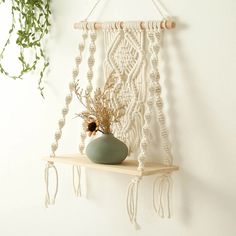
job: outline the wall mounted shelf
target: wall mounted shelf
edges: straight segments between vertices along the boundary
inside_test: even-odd
[[[75,165],[82,167],[84,167],[94,169],[101,171],[105,171],[136,176],[147,176],[156,174],[160,173],[171,172],[175,171],[179,169],[179,167],[174,165],[165,165],[160,163],[152,162],[145,162],[145,168],[143,171],[137,170],[137,161],[135,160],[126,160],[121,163],[122,164],[117,165],[97,164],[90,161],[85,155],[75,154],[67,154],[69,155],[64,155],[53,157],[44,157],[43,159],[50,162],[58,162],[66,164]]]
[[[45,206],[54,204],[58,188],[58,174],[55,163],[72,165],[73,185],[76,196],[80,196],[81,167],[113,173],[124,174],[131,177],[127,192],[126,205],[127,211],[130,221],[137,229],[138,189],[142,177],[156,175],[153,181],[152,200],[153,206],[158,216],[171,218],[170,203],[170,196],[172,185],[171,174],[180,168],[172,164],[173,162],[168,128],[163,107],[164,103],[162,98],[159,68],[159,51],[161,47],[162,30],[174,28],[175,24],[168,15],[165,16],[153,0],[155,5],[162,17],[162,21],[137,21],[91,22],[87,20],[100,1],[96,2],[85,21],[76,23],[75,28],[82,30],[82,38],[79,44],[79,51],[75,59],[75,66],[72,73],[72,80],[69,84],[69,93],[65,96],[65,101],[51,147],[51,155],[43,158],[47,163],[45,169],[45,183],[46,187]],[[94,77],[100,75],[94,66],[99,58],[98,66],[102,65],[104,80],[105,101],[99,109],[94,109],[96,118],[100,115],[102,106],[114,108],[110,122],[116,118],[120,108],[125,110],[122,119],[116,124],[112,124],[113,134],[126,144],[130,153],[137,151],[137,160],[126,160],[118,165],[96,164],[92,162],[84,155],[87,125],[86,121],[81,129],[79,148],[80,154],[58,155],[56,154],[65,124],[70,105],[74,96],[78,98],[81,104],[85,104],[86,110],[94,116],[94,112],[87,107],[93,106],[91,98],[101,99],[94,93],[96,89]],[[159,125],[160,137],[159,147],[165,152],[162,163],[147,161],[151,132]],[[103,47],[104,53],[103,57],[96,56],[98,32],[103,32]],[[87,62],[87,76],[81,76],[80,72],[83,61]],[[49,172],[54,172],[54,193],[49,182]],[[81,84],[85,84],[85,95],[79,92]],[[154,116],[155,124],[151,122]],[[103,126],[103,122],[98,123]]]

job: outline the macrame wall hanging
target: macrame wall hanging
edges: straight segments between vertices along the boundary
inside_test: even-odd
[[[69,84],[69,92],[65,99],[65,105],[62,110],[62,115],[58,123],[58,129],[55,134],[55,139],[51,146],[51,156],[44,159],[47,160],[45,172],[46,192],[45,203],[46,207],[51,204],[54,204],[57,193],[58,185],[58,173],[54,164],[56,161],[72,165],[73,183],[74,191],[77,196],[81,196],[80,182],[81,184],[81,167],[85,167],[125,174],[132,176],[131,182],[128,187],[126,207],[131,222],[138,228],[136,220],[138,203],[138,193],[139,183],[143,176],[150,175],[156,175],[153,185],[153,194],[152,198],[154,210],[162,217],[171,217],[170,209],[171,173],[179,168],[173,165],[173,159],[170,148],[170,144],[161,94],[160,76],[158,68],[158,57],[162,32],[166,29],[171,29],[175,27],[175,24],[163,9],[159,3],[153,0],[155,6],[163,18],[161,21],[109,22],[90,22],[86,20],[92,13],[100,1],[97,1],[85,21],[74,24],[76,29],[82,30],[82,40],[79,44],[79,50],[78,55],[75,59],[75,68],[72,74],[73,79]],[[108,78],[111,73],[116,75],[115,86],[112,88],[110,101],[113,107],[118,107],[121,102],[127,105],[126,113],[118,127],[113,127],[115,136],[127,144],[129,151],[129,156],[128,160],[117,166],[103,165],[91,163],[87,158],[84,153],[86,134],[82,128],[79,150],[80,154],[61,156],[56,155],[56,151],[58,147],[58,143],[62,135],[62,130],[65,125],[66,117],[69,111],[69,106],[72,101],[76,85],[81,80],[80,75],[80,67],[83,60],[87,65],[87,82],[86,93],[92,95],[94,88],[93,80],[95,76],[94,69],[96,54],[97,31],[103,31],[104,49],[103,67],[104,78]],[[155,112],[158,119],[160,134],[161,146],[165,154],[162,163],[152,162],[148,162],[147,152],[149,147],[151,129],[150,124],[153,118]],[[56,179],[54,192],[50,197],[49,190],[49,173],[54,172]],[[88,58],[82,58],[86,47],[88,48]]]

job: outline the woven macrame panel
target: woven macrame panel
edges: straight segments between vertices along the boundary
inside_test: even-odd
[[[145,77],[146,60],[145,55],[145,32],[140,30],[132,30],[128,29],[120,30],[104,30],[104,38],[105,52],[104,69],[105,77],[108,78],[111,73],[115,73],[116,81],[113,91],[113,95],[111,101],[116,108],[121,103],[128,105],[127,106],[126,113],[121,122],[121,124],[115,124],[113,127],[113,131],[117,137],[124,141],[128,146],[131,153],[139,148],[142,132],[141,128],[144,124],[143,116],[145,108],[145,102],[147,97],[147,93]]]
[[[118,107],[122,104],[127,105],[126,113],[121,122],[113,126],[113,133],[127,144],[129,148],[130,154],[134,152],[138,154],[139,166],[141,170],[144,166],[144,161],[147,156],[147,149],[150,142],[150,122],[153,117],[153,111],[157,112],[157,116],[159,124],[162,148],[165,152],[164,162],[168,164],[172,163],[172,157],[170,152],[170,148],[168,136],[168,132],[165,121],[165,117],[163,111],[163,101],[161,97],[160,76],[158,68],[158,57],[160,46],[161,30],[157,27],[147,30],[143,30],[137,27],[136,23],[128,23],[125,24],[123,29],[114,29],[115,26],[107,27],[103,30],[104,34],[105,55],[104,64],[104,70],[105,78],[109,78],[110,74],[114,73],[115,77],[116,83],[111,94],[111,102],[114,108]]]

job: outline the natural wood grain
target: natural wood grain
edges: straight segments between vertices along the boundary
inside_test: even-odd
[[[175,171],[179,169],[179,167],[173,165],[169,166],[154,162],[146,162],[145,165],[145,169],[142,171],[137,170],[138,164],[136,160],[126,160],[121,163],[122,164],[117,165],[113,165],[97,164],[92,162],[85,156],[84,156],[77,154],[73,154],[69,155],[65,155],[53,157],[47,157],[43,158],[44,160],[52,162],[60,162],[65,164],[78,165],[82,167],[84,167],[98,170],[130,175],[139,176],[146,176],[156,174],[158,173],[169,172]]]
[[[104,24],[101,22],[88,22],[83,21],[79,22],[76,22],[74,25],[74,29],[83,29],[85,26],[87,30],[91,29],[87,26],[90,24],[92,24],[96,30],[105,28],[104,27]],[[160,22],[161,29],[174,29],[176,26],[176,22],[172,20],[168,19],[170,20],[165,20]],[[124,25],[124,22],[120,21],[115,23],[117,30],[118,28],[123,29]],[[144,21],[140,21],[140,25],[141,29],[146,29],[146,23]]]

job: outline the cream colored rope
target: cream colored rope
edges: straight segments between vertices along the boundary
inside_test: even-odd
[[[144,101],[146,97],[145,71],[145,59],[144,44],[145,36],[142,30],[139,22],[123,22],[122,29],[119,22],[107,22],[103,24],[105,54],[104,69],[105,77],[108,77],[111,73],[115,74],[116,82],[111,94],[110,102],[114,108],[118,107],[122,104],[126,104],[126,112],[120,124],[114,124],[113,128],[115,136],[124,141],[129,148],[129,154],[138,149],[140,144],[141,136],[140,127],[143,127],[143,121]]]
[[[55,140],[53,144],[52,142],[51,148],[52,154],[51,152],[51,157],[55,157],[55,153],[58,147],[58,143],[61,138],[62,134],[62,130],[65,124],[65,119],[69,111],[69,106],[71,102],[73,97],[73,93],[75,88],[75,82],[77,77],[79,73],[79,67],[81,63],[82,59],[82,52],[84,51],[84,47],[85,41],[87,37],[87,32],[85,31],[82,36],[83,40],[83,42],[79,44],[79,55],[75,58],[75,62],[76,66],[74,69],[72,74],[73,78],[72,82],[69,83],[69,92],[66,96],[65,101],[65,106],[62,110],[62,117],[59,119],[58,124],[59,128],[57,132],[56,130],[55,136]]]
[[[132,179],[128,187],[127,198],[126,202],[127,208],[127,210],[129,217],[131,223],[134,224],[135,229],[140,229],[140,227],[137,222],[137,218],[138,200],[138,193],[139,183],[141,179],[141,177],[136,177]]]
[[[151,75],[152,80],[156,83],[154,89],[156,96],[157,114],[159,124],[160,128],[161,145],[166,154],[164,157],[164,164],[171,165],[173,162],[173,157],[171,151],[169,136],[169,132],[166,123],[165,115],[163,109],[163,101],[161,95],[160,75],[158,69],[158,54],[160,47],[161,32],[160,28],[159,29],[152,37],[151,40],[153,44],[153,55],[156,61],[157,67],[156,65],[156,70]]]
[[[165,19],[169,18],[170,15],[164,7],[162,3],[161,5],[161,2],[157,0],[152,0],[152,2],[155,7],[162,17]]]
[[[164,7],[162,3],[161,5],[161,2],[157,0],[152,0],[152,2],[155,8],[160,14],[163,18],[169,18],[169,14],[165,8]],[[96,1],[95,3],[89,12],[86,18],[85,19],[86,22],[88,19],[92,14],[98,5],[98,4],[102,1],[100,0]]]
[[[81,170],[80,166],[76,166],[74,165],[72,170],[73,176],[73,184],[74,192],[76,197],[80,197],[81,195]]]
[[[58,190],[58,173],[56,168],[53,163],[49,163],[49,162],[46,164],[44,176],[45,180],[45,186],[46,190],[45,199],[45,206],[47,209],[49,205],[54,205]],[[55,188],[54,193],[50,197],[49,188],[49,177],[50,169],[54,171],[55,177]]]
[[[89,36],[90,41],[89,48],[88,66],[87,79],[88,83],[86,89],[86,94],[91,95],[91,94],[93,90],[93,85],[92,83],[94,75],[93,69],[95,61],[95,59],[94,55],[96,51],[96,41],[97,35],[93,24],[89,24],[88,22],[88,28],[91,29]],[[84,121],[82,126],[82,130],[80,136],[80,143],[79,148],[80,154],[84,154],[86,134],[86,130],[87,126],[85,121]],[[86,103],[88,104],[88,108],[89,106],[88,102],[86,99]]]
[[[98,0],[91,9],[88,14],[86,18],[85,17],[85,21],[87,21],[89,17],[90,17],[97,6],[101,0]]]
[[[81,63],[82,59],[82,53],[84,50],[85,41],[87,37],[87,33],[85,30],[82,36],[83,40],[83,42],[79,44],[79,55],[75,58],[75,62],[76,66],[72,74],[73,80],[69,84],[69,92],[66,96],[65,101],[65,105],[63,109],[62,110],[62,116],[59,120],[58,123],[59,129],[55,132],[54,141],[51,146],[51,155],[50,155],[52,158],[55,157],[55,153],[58,148],[58,143],[62,136],[62,130],[65,125],[66,117],[69,111],[69,106],[72,100],[73,96],[73,91],[74,93],[76,79],[79,73],[79,67]],[[49,204],[54,204],[57,193],[58,187],[58,175],[57,170],[53,163],[52,162],[48,162],[45,169],[45,180],[46,190],[45,205],[47,208]],[[54,171],[56,176],[56,188],[54,196],[50,200],[49,190],[48,192],[49,174],[49,170],[51,167]]]
[[[163,174],[165,175],[157,176],[153,183],[153,206],[155,211],[159,216],[163,218],[166,217],[171,218],[170,200],[170,196],[172,188],[172,182],[170,174]]]
[[[157,68],[157,61],[156,56],[159,52],[155,50],[156,43],[159,46],[160,41],[154,42],[154,31],[149,25],[147,32],[148,43],[148,47],[150,54],[150,60],[149,79],[146,81],[147,85],[147,97],[145,103],[148,105],[145,107],[144,116],[144,124],[142,128],[142,138],[140,144],[140,153],[138,156],[138,161],[139,163],[138,170],[142,170],[144,169],[145,161],[147,154],[148,143],[150,142],[150,125],[152,117],[152,113],[154,108],[154,97],[155,93],[154,89],[155,85],[155,81],[153,78],[153,74],[156,74],[158,69]]]

